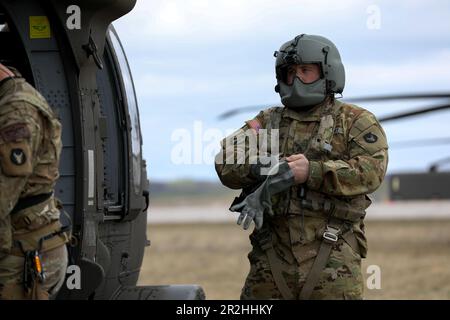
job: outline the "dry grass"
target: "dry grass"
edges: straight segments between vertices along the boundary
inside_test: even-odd
[[[148,227],[148,236],[152,241],[151,247],[147,249],[139,283],[144,284],[199,284],[204,288],[208,299],[239,299],[240,291],[249,268],[246,255],[250,249],[248,234],[233,224],[192,224],[152,225]],[[367,223],[367,234],[369,241],[369,257],[363,262],[363,271],[369,265],[374,264],[380,266],[382,274],[381,290],[366,290],[365,299],[450,299],[450,220],[438,221],[371,221]]]

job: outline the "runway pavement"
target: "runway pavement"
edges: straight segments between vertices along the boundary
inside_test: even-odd
[[[236,221],[237,213],[232,213],[228,210],[229,204],[222,202],[213,202],[206,205],[193,205],[151,206],[148,212],[148,223],[194,223],[203,222],[207,223],[228,222]],[[367,211],[366,220],[397,220],[406,219],[410,220],[419,219],[435,219],[450,218],[450,201],[445,200],[433,200],[429,201],[411,201],[374,203]]]

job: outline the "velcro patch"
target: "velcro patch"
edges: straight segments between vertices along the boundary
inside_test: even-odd
[[[371,132],[368,133],[364,135],[364,140],[368,143],[374,143],[378,141],[378,136]]]
[[[262,127],[262,126],[258,120],[254,119],[246,122],[249,127],[249,128],[254,129],[258,134],[259,132],[259,131]]]
[[[22,177],[30,175],[33,171],[33,166],[31,156],[31,150],[29,141],[23,141],[18,142],[14,142],[4,143],[0,144],[0,165],[2,172],[5,176],[16,177]]]
[[[22,149],[18,148],[12,150],[10,155],[10,159],[12,163],[18,166],[24,165],[25,164],[27,159],[26,155]]]
[[[5,142],[11,142],[18,141],[24,139],[29,139],[31,136],[30,132],[26,124],[14,124],[0,130],[0,135],[4,141]]]

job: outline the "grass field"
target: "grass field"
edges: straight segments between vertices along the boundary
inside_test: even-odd
[[[249,268],[246,256],[250,249],[248,237],[248,232],[243,231],[232,223],[219,223],[217,224],[157,224],[148,226],[148,237],[153,243],[146,251],[139,284],[199,284],[205,289],[207,299],[239,299],[240,291]],[[365,299],[450,299],[450,220],[436,220],[424,221],[416,220],[414,221],[367,221],[367,235],[369,242],[369,256],[363,263],[364,275],[368,265],[378,265],[381,269],[381,289],[365,290]]]

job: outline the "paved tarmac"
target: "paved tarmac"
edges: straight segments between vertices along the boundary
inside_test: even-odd
[[[149,223],[194,223],[203,222],[207,223],[230,222],[235,221],[238,215],[237,213],[231,213],[228,209],[229,204],[221,202],[214,202],[208,205],[168,206],[154,206],[149,209],[148,220]],[[366,220],[397,220],[406,219],[410,220],[415,219],[435,219],[450,218],[450,201],[445,200],[433,200],[429,201],[405,201],[376,203],[372,204],[367,211]]]

